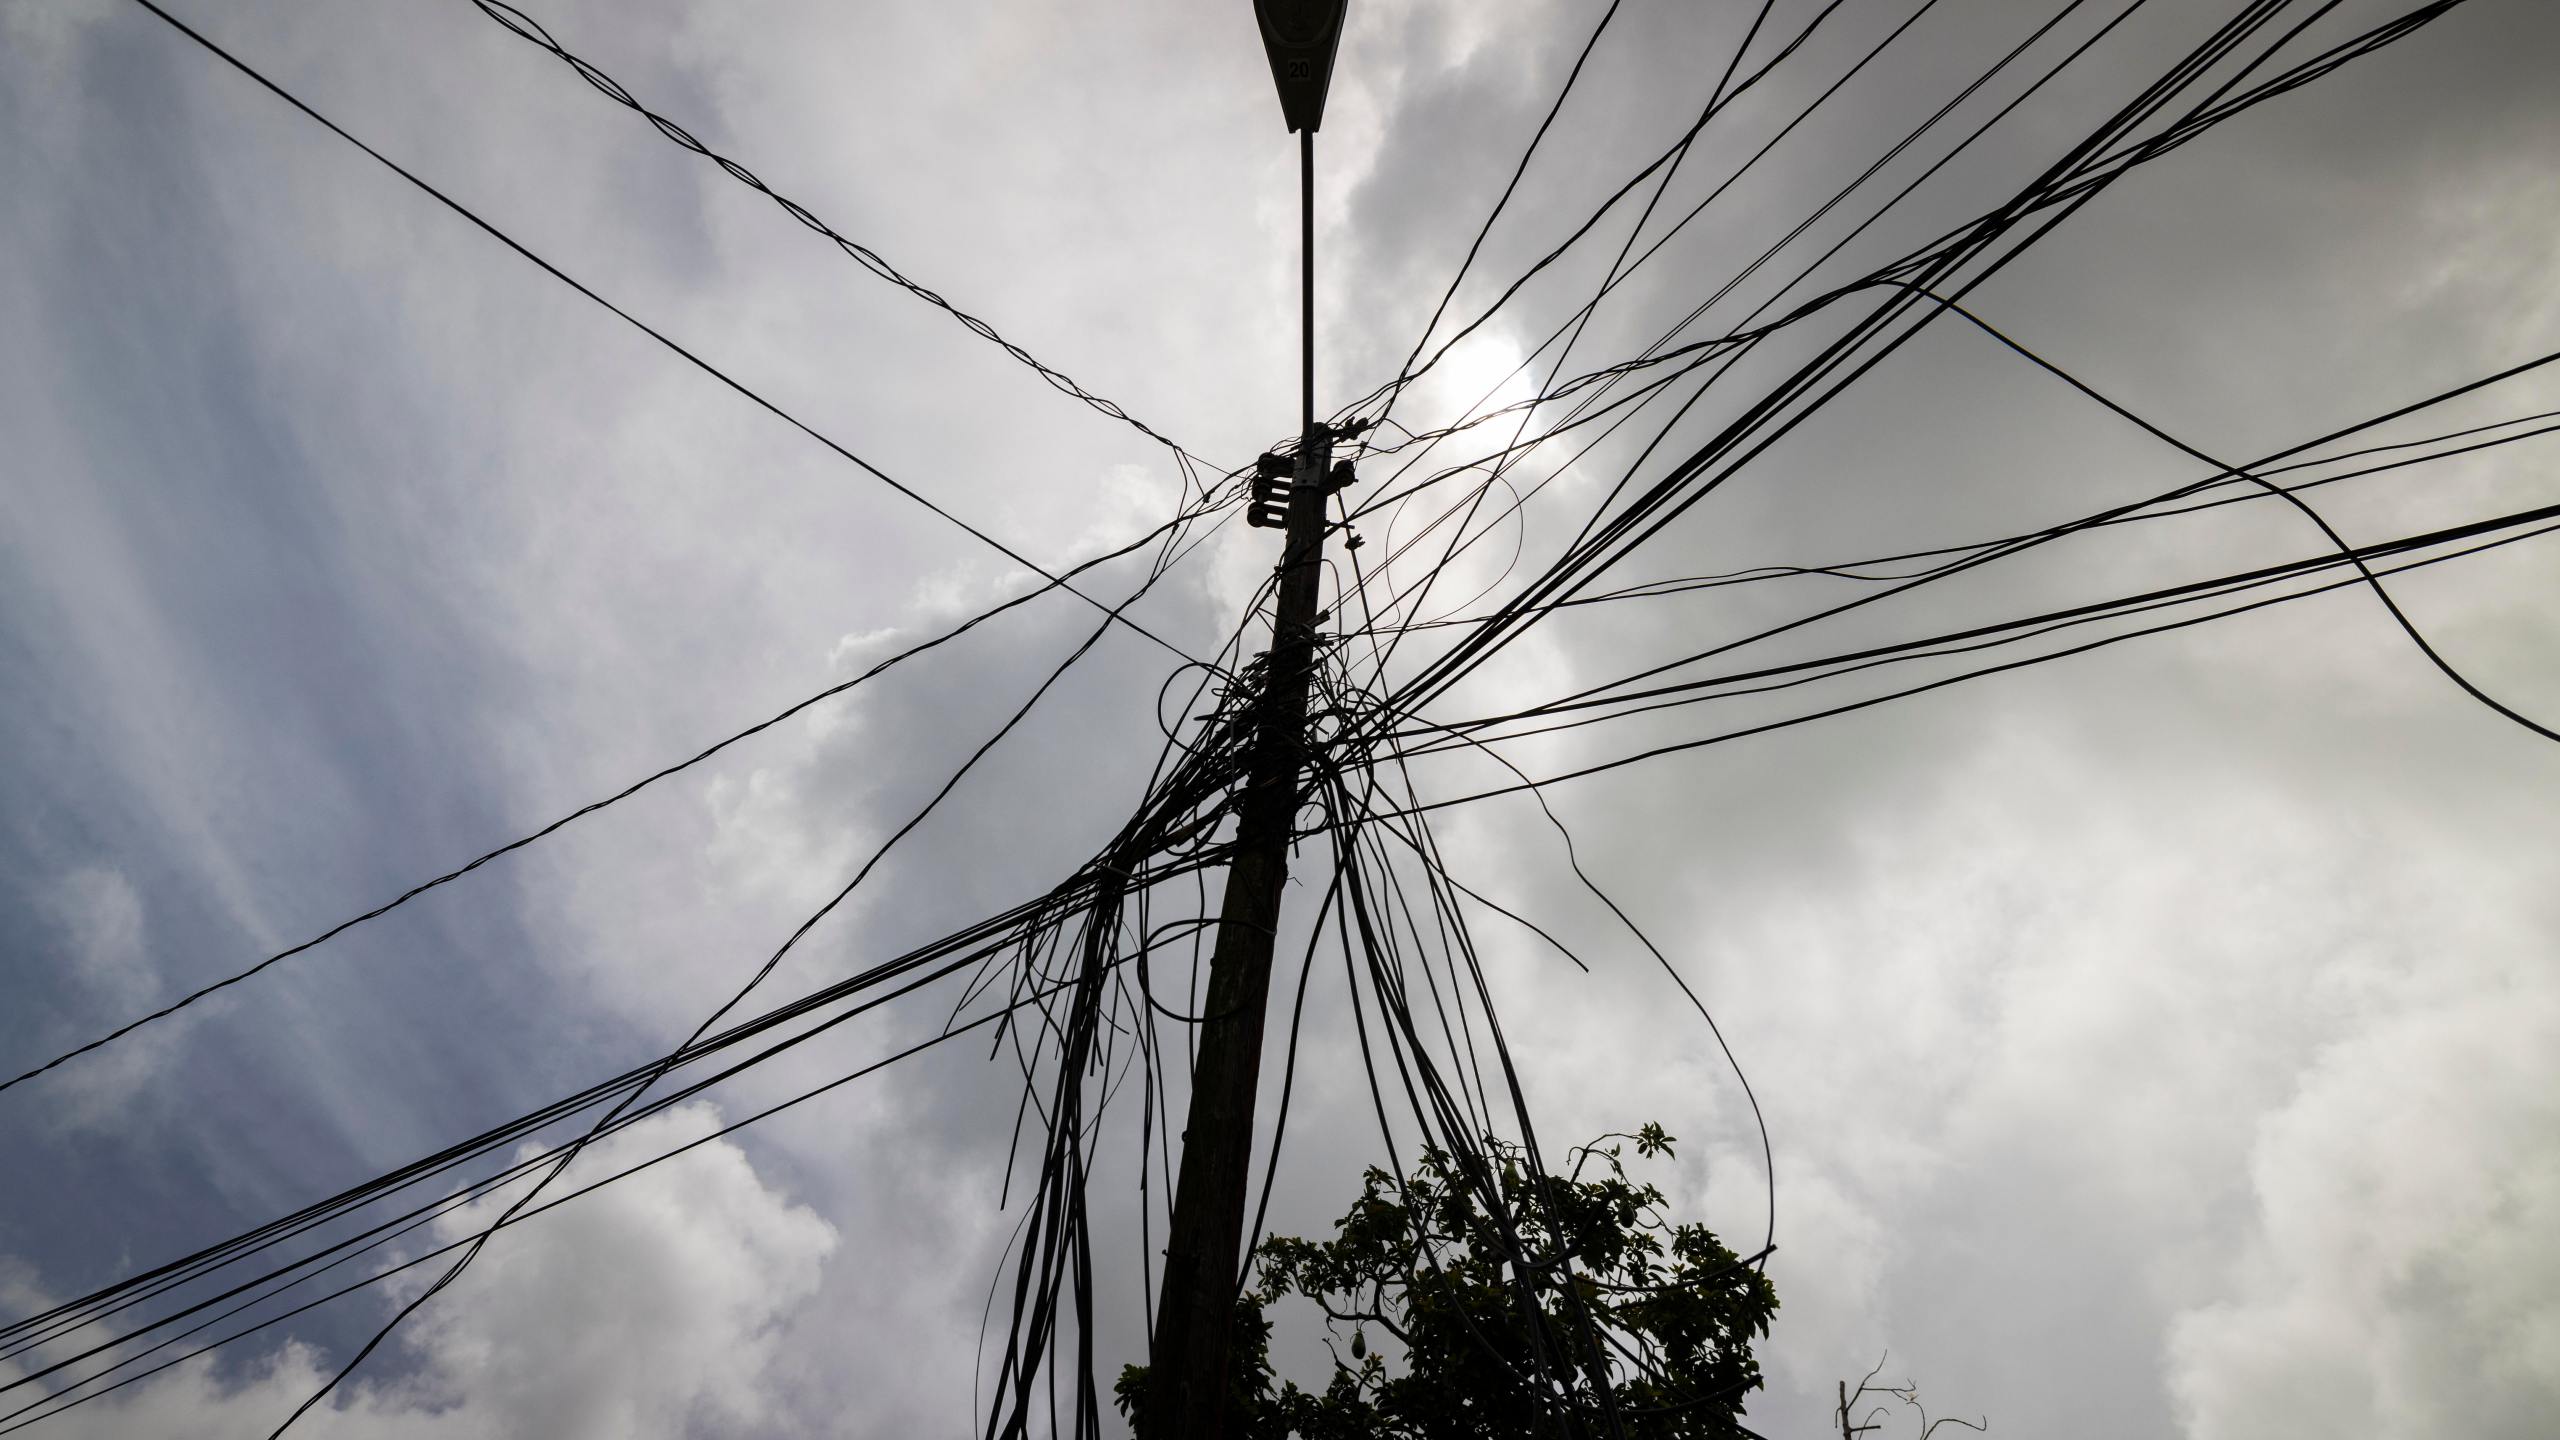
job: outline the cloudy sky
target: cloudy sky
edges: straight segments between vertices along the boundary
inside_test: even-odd
[[[1490,978],[1549,1143],[1660,1120],[1683,1144],[1651,1178],[1745,1250],[1775,1209],[1781,1310],[1752,1424],[1772,1436],[1820,1434],[1833,1384],[1876,1363],[1999,1435],[2527,1435],[2560,1404],[2559,749],[2467,698],[2353,589],[1552,788],[1581,860],[1712,1005],[1767,1113],[1775,1186],[1732,1071],[1651,960],[1573,878],[1555,831],[1519,796],[1439,812],[1452,871],[1575,944],[1588,974],[1513,929],[1484,933]],[[1025,588],[1025,570],[687,365],[122,0],[0,0],[0,1069],[12,1074],[571,810]],[[1091,632],[1092,612],[1052,595],[549,841],[0,1099],[0,1306],[12,1318],[268,1219],[657,1054],[690,1031]],[[950,301],[1223,467],[1295,424],[1295,163],[1243,0],[1088,7],[548,1],[530,13],[640,96]],[[964,1045],[889,1070],[510,1232],[307,1427],[339,1437],[957,1435],[973,1429],[980,1312],[1018,1212],[998,1205],[1019,1077]],[[2534,0],[2472,0],[2425,30],[2130,176],[1971,297],[1985,318],[2204,453],[2260,456],[2560,347],[2560,14]],[[348,129],[902,483],[1048,567],[1157,525],[1182,498],[1167,451],[1064,396],[946,315],[877,278],[461,0],[172,6]],[[1627,582],[1917,550],[2046,526],[2208,471],[1952,321],[1935,325],[1613,573]],[[1320,407],[1392,378],[1599,15],[1598,4],[1356,3],[1319,152]],[[1109,837],[1145,784],[1168,653],[1123,631],[1106,638],[759,993],[790,996],[1041,891]],[[2062,4],[1944,0],[1612,296],[1575,351],[1587,365],[1631,357]],[[1470,317],[1689,124],[1757,7],[1626,0],[1454,307]],[[2319,553],[2300,514],[2255,504],[2103,532],[1748,654],[1810,656]],[[2221,0],[2152,0],[1836,263],[1883,260],[2002,199],[2228,14]],[[1696,650],[1848,593],[1821,576],[1612,606],[1540,627],[1435,714],[1492,714]],[[372,1291],[48,1422],[63,1436],[262,1435],[389,1310]],[[2393,591],[2446,660],[2525,715],[2560,718],[2560,592],[2545,539],[2410,574]],[[1340,991],[1318,976],[1272,1225],[1319,1230],[1383,1158]],[[2543,440],[2324,489],[2348,537],[2377,541],[2560,500]],[[1851,0],[1700,139],[1649,233],[1694,204],[1917,5]],[[926,996],[650,1122],[575,1173],[663,1150],[930,1033],[949,1006]],[[1416,426],[1473,402],[1592,293],[1634,216],[1623,209],[1399,406]],[[1193,654],[1215,649],[1271,559],[1271,537],[1228,524],[1131,612]],[[1621,442],[1567,471],[1454,571],[1441,610],[1554,556],[1637,455]],[[1545,775],[1881,688],[1859,682],[1522,741],[1514,760]],[[1803,243],[1822,248],[2123,6],[2089,4]],[[2535,372],[2360,438],[2383,444],[2560,409],[2560,376]],[[1103,1289],[1106,1363],[1136,1357],[1141,1287],[1123,1263]],[[2298,43],[2303,54],[2406,7],[2348,0]],[[1682,425],[1692,447],[1780,372],[1765,365]],[[1126,1167],[1095,1196],[1124,1261],[1137,1252]],[[1790,250],[1716,314],[1735,323],[1820,249]],[[1463,758],[1418,772],[1444,798],[1505,778]],[[1755,57],[1820,8],[1778,0]],[[1135,561],[1096,572],[1114,600],[1145,578]]]

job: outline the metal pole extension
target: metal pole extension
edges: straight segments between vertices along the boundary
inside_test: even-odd
[[[1242,1267],[1241,1247],[1270,975],[1300,787],[1326,516],[1331,437],[1314,422],[1313,321],[1312,134],[1301,130],[1303,282],[1302,444],[1296,457],[1256,741],[1238,806],[1238,829],[1216,935],[1152,1344],[1147,1402],[1136,1418],[1142,1440],[1216,1440],[1232,1432],[1229,1408],[1230,1334]]]
[[[1314,130],[1299,130],[1301,167],[1302,323],[1302,436],[1310,447],[1315,443],[1313,300],[1314,279],[1313,190],[1313,158]]]

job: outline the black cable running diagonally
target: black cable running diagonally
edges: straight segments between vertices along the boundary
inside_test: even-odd
[[[647,1066],[371,1181],[333,1198],[211,1248],[135,1275],[91,1296],[0,1329],[13,1351],[22,1351],[235,1262],[375,1199],[419,1182],[473,1156],[489,1153],[545,1123],[622,1096],[621,1112],[587,1131],[590,1137],[618,1129],[811,1038],[846,1019],[997,952],[978,947],[991,937],[1052,929],[1062,915],[1091,912],[1102,889],[1089,866],[1041,901],[1018,907],[886,965],[878,967],[753,1020],[688,1045]],[[433,1202],[398,1217],[152,1322],[144,1330],[163,1330],[258,1289],[263,1291],[109,1368],[123,1368],[279,1294],[425,1223],[450,1203]],[[640,1109],[627,1108],[672,1064],[685,1064],[840,999],[847,999],[929,966],[938,965],[929,975],[871,999]],[[1152,834],[1196,834],[1205,822],[1181,822],[1179,816],[1186,808],[1212,802],[1221,785],[1221,756],[1185,748],[1184,773],[1151,788]],[[1213,854],[1194,849],[1166,864],[1150,861],[1133,875],[1123,874],[1118,885],[1151,885],[1213,863]],[[466,1188],[463,1198],[482,1193],[517,1174],[556,1165],[584,1141],[534,1156]],[[52,1374],[102,1352],[96,1347],[45,1368]],[[282,1317],[276,1315],[211,1343],[218,1346]],[[1221,652],[1222,659],[1242,641],[1242,625]],[[1224,665],[1203,668],[1204,677],[1227,673]],[[1154,575],[1159,579],[1176,557],[1160,561]],[[0,1426],[27,1413],[24,1409],[0,1418]],[[142,1378],[133,1375],[106,1388]],[[89,1378],[103,1381],[104,1371]]]
[[[543,270],[725,386],[804,433],[867,474],[976,539],[1014,563],[1067,590],[1182,660],[1194,660],[1188,653],[1101,602],[1066,584],[1050,571],[924,496],[726,372],[609,300],[458,201],[372,147],[264,74],[151,0],[133,0],[181,34]]]
[[[1670,163],[1662,168],[1651,192],[1603,277],[1597,296],[1580,311],[1563,346],[1550,367],[1546,389],[1552,389],[1586,330],[1600,300],[1619,277],[1627,259],[1704,131],[1705,118],[1714,116],[1725,103],[1727,87],[1775,5],[1772,0],[1764,0],[1718,77],[1702,112],[1702,120],[1672,148]],[[1508,484],[1506,477],[1516,462],[1516,454],[1496,464],[1474,494],[1440,558],[1410,594],[1410,601],[1400,595],[1397,599],[1418,609],[1466,541],[1466,529],[1494,484]],[[1807,25],[1797,45],[1836,10],[1841,0],[1831,0]],[[1534,415],[1534,408],[1522,411],[1512,443],[1517,448]],[[1459,605],[1470,605],[1501,583],[1498,579]],[[1796,48],[1792,44],[1780,53],[1781,60]]]
[[[488,863],[693,766],[815,704],[843,693],[902,661],[944,643],[1000,613],[1057,588],[1065,590],[1195,666],[1187,652],[1068,583],[1073,577],[1134,551],[1188,522],[1190,515],[1149,532],[1138,540],[1053,574],[941,508],[591,290],[486,221],[369,146],[152,1],[136,0],[137,4],[543,269],[698,367],[892,487],[1043,578],[1043,583],[879,664],[854,679],[829,687],[625,788],[407,890],[382,905],[341,922],[307,940],[292,946],[0,1082],[3,1092],[182,1009],[401,906]]]
[[[1549,109],[1529,141],[1502,192],[1486,216],[1392,386],[1387,390],[1375,423],[1384,423],[1405,386],[1414,378],[1416,362],[1464,280],[1496,222],[1503,213],[1540,146],[1573,91],[1590,56],[1620,7],[1621,0],[1612,0],[1583,45]]]
[[[1667,598],[1714,589],[1805,577],[1884,584],[1916,579],[1988,552],[2035,541],[2043,529],[1990,539],[1817,564],[1765,564],[1711,574],[1650,580],[1554,603],[1557,610]],[[2560,431],[2560,412],[2548,410],[2425,437],[2269,467],[2257,473],[2267,476],[2329,466],[2382,453],[2424,447],[2527,424],[2542,426],[2468,443],[2455,448],[2379,463],[2299,482],[2286,488],[2308,490],[2497,448]],[[2180,505],[2154,500],[2152,508],[2136,513],[2118,513],[2080,528],[2093,529],[2154,521],[2271,498],[2264,491],[2246,491]],[[1480,623],[1485,616],[1469,615],[1420,622],[1406,621],[1368,627],[1381,634],[1457,627]],[[2237,475],[2179,489],[2178,499],[2240,481]],[[1873,574],[1879,567],[1918,561],[1934,562],[1913,571]]]
[[[1747,410],[1513,601],[1511,615],[1480,628],[1407,686],[1397,705],[1408,710],[1516,634],[1520,621],[1547,601],[1568,597],[1662,529],[1924,328],[1934,309],[1896,333],[1889,327],[1920,300],[1897,288],[1894,301],[1886,303]],[[2282,4],[2255,0],[2005,204],[1917,257],[1910,278],[1926,285],[1954,275],[1960,266],[1986,256],[2007,231],[2041,215],[2028,234],[1962,281],[1954,298],[1980,284],[2095,197],[2102,187],[2073,184],[2112,157],[2109,148],[2169,105],[2176,95],[2270,22]],[[2371,53],[2452,8],[2460,0],[2439,0],[2367,34],[2356,53]],[[2225,92],[2285,42],[2280,38],[2189,113],[2236,114],[2232,107],[2214,108]],[[2256,99],[2290,88],[2282,78],[2250,93]],[[2126,172],[2119,166],[2100,177],[2110,181]],[[2065,187],[2073,192],[2066,202],[2052,198]],[[1858,354],[1872,339],[1881,347]]]
[[[2210,475],[2163,492],[1974,550],[1956,561],[1896,582],[1886,588],[1759,629],[1749,634],[1668,663],[1660,664],[1570,693],[1548,704],[1553,708],[1625,688],[1645,679],[1904,594],[2071,534],[2129,518],[2151,508],[2237,482],[2256,483],[2273,490],[2283,489],[2262,480],[2281,462],[2560,361],[2560,351],[2553,351],[2286,447],[2239,466],[2220,466]]]
[[[1,1082],[0,1092],[17,1086],[248,979],[285,960],[315,948],[516,851],[532,845],[574,823],[628,799],[666,779],[685,772],[823,702],[841,696],[907,660],[937,648],[1004,613],[1059,588],[1064,582],[1054,579],[981,612],[928,639],[885,658],[855,676],[825,688],[716,741],[687,758],[679,760],[489,850],[456,867],[414,885],[380,905],[336,923],[305,940],[275,952],[249,966],[189,992],[165,1005]],[[1187,523],[1188,515],[1149,532],[1135,541],[1082,562],[1063,573],[1070,578],[1129,554]]]
[[[269,1440],[276,1440],[348,1378],[407,1318],[463,1273],[498,1229],[538,1197],[579,1158],[585,1149],[678,1062],[681,1057],[771,975],[785,957],[868,879],[896,845],[923,824],[979,762],[1017,728],[1053,687],[1109,633],[1117,613],[1144,595],[1161,575],[1160,570],[1092,630],[1041,682],[1031,695],[956,769],[915,813],[883,840],[843,888],[807,917],[731,997],[705,1017],[684,1041],[653,1066],[648,1076],[562,1153],[528,1190],[509,1203],[496,1220],[480,1232],[451,1266],[402,1307],[324,1383],[312,1392],[272,1433]]]
[[[2145,636],[2171,632],[2317,595],[2367,585],[2360,575],[2131,630],[2112,633],[2062,649],[1958,672],[1898,689],[1695,739],[1680,740],[1548,776],[1388,812],[1384,816],[1419,814],[1513,794],[1526,793],[1661,758],[1843,716],[1972,681],[2074,657]],[[2419,568],[2560,531],[2560,524],[2547,522],[2494,539],[2482,540],[2449,554],[2407,561],[2382,571],[2386,574]],[[2500,517],[2493,525],[2513,524],[2515,517]]]
[[[2358,551],[2319,511],[2289,489],[2266,479],[2245,467],[2232,467],[2163,429],[1999,330],[1961,304],[1922,289],[1918,293],[1959,315],[2007,348],[2146,433],[2181,452],[2256,485],[2266,493],[2284,501],[2309,519],[2342,556],[2352,562],[2370,591],[2425,658],[2467,695],[2493,712],[2544,739],[2560,742],[2560,732],[2522,713],[2488,693],[2446,660],[2407,616]]]
[[[1527,447],[1515,446],[1485,458],[1489,460],[1499,460],[1512,453],[1525,453],[1525,448],[1533,448],[1565,430],[1598,418],[1632,401],[1634,406],[1614,421],[1582,450],[1564,463],[1569,466],[1588,454],[1640,411],[1666,392],[1669,384],[1705,360],[1722,356],[1728,369],[1734,360],[1739,359],[1743,349],[1751,342],[1765,334],[1784,327],[1812,313],[1819,308],[1819,301],[1814,305],[1800,307],[1782,319],[1759,330],[1737,330],[1715,340],[1687,347],[1655,357],[1683,330],[1693,323],[1726,294],[1740,283],[1742,276],[1755,271],[1790,240],[1795,233],[1801,233],[1805,225],[1800,223],[1790,235],[1773,246],[1738,275],[1729,280],[1714,295],[1691,310],[1689,314],[1673,326],[1651,345],[1638,360],[1599,371],[1589,376],[1581,377],[1570,384],[1560,388],[1551,388],[1547,394],[1522,403],[1520,408],[1532,408],[1548,399],[1559,398],[1564,394],[1593,382],[1604,382],[1584,398],[1562,424],[1553,427],[1536,440],[1528,442]],[[1956,101],[1951,101],[1934,115],[1921,122],[1885,155],[1870,165],[1865,173],[1851,181],[1838,192],[1817,213],[1826,212],[1841,201],[1865,179],[1879,169],[1890,157],[1906,148],[1957,103],[1985,83],[2078,6],[2081,0],[2071,0],[2070,4],[2059,11],[1987,70],[1970,82],[1958,96]],[[2025,93],[2015,99],[1958,145],[1929,170],[1915,180],[1859,226],[1860,232],[1906,196],[1930,175],[1970,144],[2030,94],[2052,79],[2061,68],[2068,65],[2083,53],[2099,38],[2112,29],[2142,4],[2145,0],[2131,0],[2126,9],[2094,34],[2086,39],[2042,78],[2029,87]],[[1619,375],[1637,368],[1667,360],[1678,358],[1685,355],[1693,355],[1699,357],[1686,362],[1679,371],[1651,382],[1634,395],[1614,403],[1585,419],[1575,419],[1604,393]],[[1931,6],[1924,4],[1864,57],[1859,63],[1859,69],[1926,13]],[[1813,266],[1808,266],[1796,279],[1764,301],[1741,323],[1746,327],[1776,304],[1793,285],[1799,283],[1809,275]],[[1721,185],[1675,226],[1670,233],[1675,233],[1705,207],[1706,203],[1722,192],[1725,187]],[[1424,480],[1398,493],[1407,497],[1436,482],[1450,472],[1443,472],[1443,475]],[[1541,351],[1565,334],[1579,316],[1569,319],[1555,331],[1541,347]],[[1431,447],[1436,445],[1439,439],[1461,427],[1452,427],[1451,430],[1432,432],[1425,437],[1429,442],[1422,453],[1427,455]],[[1830,298],[1843,298],[1863,287],[1866,281],[1859,284],[1841,288],[1835,291]],[[1614,499],[1632,479],[1632,468],[1629,474],[1620,481],[1618,486],[1611,491],[1610,500]],[[1399,497],[1393,495],[1370,501],[1363,509],[1370,510]],[[1648,249],[1644,258],[1650,258],[1670,236],[1667,232],[1652,248]],[[1850,236],[1845,237],[1821,258],[1827,259],[1830,253],[1834,253],[1859,231],[1852,231]],[[1765,144],[1752,158],[1754,162],[1767,152],[1770,146]],[[1809,106],[1795,118],[1800,122],[1810,112],[1813,107]],[[1587,536],[1590,524],[1598,522],[1596,512],[1591,521],[1586,523],[1583,534]],[[1813,104],[1818,105],[1833,92],[1827,90]],[[1538,487],[1533,487],[1529,494],[1533,495],[1547,483],[1542,481]],[[1399,474],[1410,469],[1413,462],[1407,462],[1406,466],[1399,470]],[[1711,372],[1706,383],[1711,383],[1718,375]],[[1524,369],[1534,355],[1521,363]],[[1604,501],[1601,508],[1605,509],[1609,501]],[[1790,122],[1788,129],[1792,129],[1795,122]],[[1812,263],[1817,266],[1822,262],[1818,260]],[[1599,297],[1595,297],[1593,304],[1597,304]],[[1480,418],[1491,419],[1492,414]],[[1467,546],[1462,544],[1459,548],[1463,550]],[[1788,132],[1782,129],[1780,136]],[[1736,179],[1742,172],[1736,171]],[[1583,537],[1577,536],[1577,543]],[[1397,603],[1402,603],[1399,595]],[[1495,415],[1502,413],[1496,410]]]
[[[1929,635],[1657,686],[1602,698],[1545,704],[1482,719],[1419,723],[1382,738],[1396,742],[1412,736],[1448,736],[1420,746],[1398,746],[1398,755],[1413,756],[1560,731],[1666,709],[1768,693],[1896,663],[1986,650],[2106,620],[2275,586],[2292,579],[2350,566],[2359,570],[2358,578],[2289,592],[2284,598],[2301,598],[2371,581],[2370,562],[2471,539],[2560,522],[2560,505],[2548,504],[2424,532],[2134,593]],[[2507,543],[2518,537],[2512,535],[2449,554],[2403,564],[2392,570],[2419,568]],[[1481,735],[1492,727],[1586,711],[1584,719]]]
[[[735,180],[770,199],[800,224],[827,239],[867,270],[952,316],[969,330],[996,345],[1056,389],[1108,417],[1124,423],[1171,451],[1188,471],[1200,459],[1108,399],[1095,394],[996,331],[989,323],[956,307],[943,296],[910,279],[871,248],[844,236],[801,204],[772,190],[765,182],[732,158],[717,153],[674,121],[648,108],[617,80],[586,59],[566,49],[537,20],[503,0],[471,0],[478,9],[509,32],[557,57],[600,93],[640,115],[670,142],[712,161]]]

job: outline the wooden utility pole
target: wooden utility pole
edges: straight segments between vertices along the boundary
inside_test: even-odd
[[[1214,945],[1156,1319],[1148,1410],[1164,1423],[1143,1428],[1147,1437],[1210,1437],[1222,1434],[1230,1323],[1241,1275],[1241,1246],[1273,951],[1287,877],[1289,841],[1301,795],[1309,675],[1316,655],[1314,623],[1327,499],[1323,463],[1330,446],[1318,435],[1300,454],[1289,502],[1273,642],[1267,656],[1257,736],[1238,810],[1238,828]]]
[[[1289,126],[1300,138],[1302,285],[1301,440],[1289,477],[1284,518],[1258,494],[1252,521],[1280,524],[1285,534],[1277,574],[1274,633],[1265,661],[1245,784],[1237,799],[1238,826],[1213,952],[1153,1336],[1147,1401],[1136,1417],[1142,1440],[1216,1440],[1229,1432],[1230,1331],[1244,1263],[1241,1248],[1270,975],[1306,754],[1308,694],[1317,652],[1316,624],[1331,477],[1331,433],[1315,420],[1313,372],[1313,147],[1345,0],[1257,0],[1257,14]],[[1278,489],[1267,461],[1258,488]]]

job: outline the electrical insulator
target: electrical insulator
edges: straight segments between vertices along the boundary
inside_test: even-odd
[[[1246,516],[1248,525],[1260,528],[1286,528],[1291,491],[1294,462],[1288,457],[1273,453],[1265,453],[1258,458],[1251,486],[1251,499]]]

